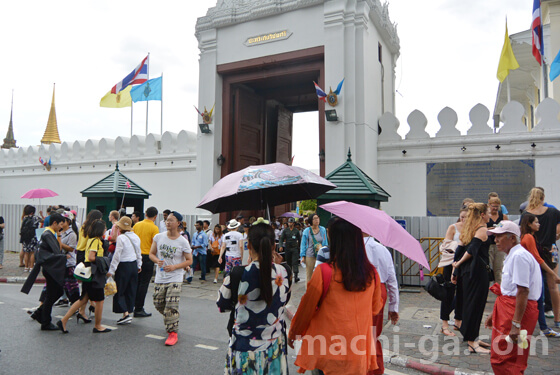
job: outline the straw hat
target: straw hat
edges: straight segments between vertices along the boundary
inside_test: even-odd
[[[124,230],[128,231],[132,230],[132,221],[129,217],[125,216],[124,216],[115,224],[122,230]]]

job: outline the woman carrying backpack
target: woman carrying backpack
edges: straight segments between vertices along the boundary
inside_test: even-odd
[[[36,230],[40,224],[40,219],[35,215],[36,209],[34,206],[28,205],[24,210],[24,216],[20,232],[21,240],[19,241],[23,244],[24,260],[24,272],[30,272],[35,262],[35,253],[38,248],[38,242],[36,236]]]

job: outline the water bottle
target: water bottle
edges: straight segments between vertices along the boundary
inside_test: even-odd
[[[164,265],[160,266],[160,272],[164,272],[164,266],[162,266]],[[159,260],[163,261],[165,259],[162,258]]]
[[[556,264],[560,263],[559,262],[559,256],[558,249],[555,243],[554,245],[553,243],[552,248],[552,262]]]

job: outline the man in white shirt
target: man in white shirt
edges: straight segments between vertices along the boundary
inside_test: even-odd
[[[368,259],[378,272],[382,288],[381,290],[383,302],[383,306],[379,314],[373,317],[374,336],[376,341],[376,356],[378,369],[371,372],[375,375],[384,374],[384,368],[382,346],[378,339],[382,332],[383,325],[384,321],[383,316],[384,307],[387,300],[389,300],[388,311],[388,316],[394,326],[399,320],[398,308],[399,302],[399,288],[396,276],[393,260],[391,254],[387,248],[378,242],[372,237],[364,233],[364,243]]]
[[[501,285],[495,284],[491,287],[491,291],[498,295],[493,311],[486,322],[486,327],[492,327],[491,364],[495,375],[508,374],[523,374],[527,366],[529,351],[529,346],[524,347],[525,340],[529,340],[537,323],[538,315],[538,308],[537,301],[540,297],[542,286],[542,279],[539,265],[532,255],[519,244],[520,229],[514,222],[504,220],[487,233],[495,235],[497,249],[507,254],[503,266],[502,281]]]
[[[179,226],[183,219],[182,215],[175,211],[170,213],[166,222],[167,228],[167,232],[156,234],[151,247],[149,256],[151,261],[157,264],[153,298],[155,308],[164,316],[164,322],[168,336],[165,345],[172,346],[176,344],[178,340],[179,314],[179,304],[181,292],[181,288],[184,276],[184,269],[192,264],[192,252],[189,242],[179,233]]]
[[[167,231],[166,225],[166,221],[168,217],[171,212],[169,209],[167,209],[163,211],[163,220],[161,220],[158,226],[160,234],[161,233]]]
[[[229,232],[225,234],[218,262],[222,264],[224,255],[226,259],[225,275],[228,275],[234,267],[242,264],[243,254],[243,234],[238,231],[242,224],[233,218],[228,224],[227,229],[228,227]]]

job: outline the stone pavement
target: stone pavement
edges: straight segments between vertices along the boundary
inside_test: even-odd
[[[469,354],[467,344],[462,342],[460,332],[454,331],[457,337],[447,337],[440,333],[441,325],[439,318],[439,303],[421,288],[405,287],[400,293],[400,322],[394,327],[389,322],[385,325],[381,339],[384,349],[385,361],[398,366],[416,369],[429,374],[491,374],[490,355]],[[537,335],[540,329],[536,328],[532,345],[534,349],[529,359],[527,374],[545,373],[560,374],[560,366],[557,359],[560,354],[560,340]],[[196,273],[191,285],[184,285],[183,294],[187,297],[216,301],[219,284],[214,284],[210,281],[200,282]],[[23,282],[28,275],[18,265],[18,253],[5,253],[4,268],[0,270],[0,282]],[[290,304],[297,307],[305,290],[305,283],[301,281],[293,286]],[[492,310],[495,296],[490,292],[483,322]],[[482,327],[480,333],[486,341],[489,341],[491,331]],[[553,326],[553,319],[548,319],[549,324]],[[40,278],[38,282],[45,282]]]

